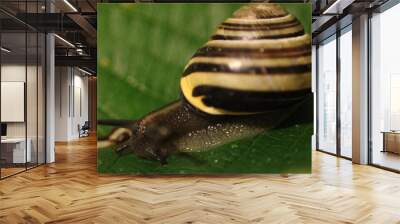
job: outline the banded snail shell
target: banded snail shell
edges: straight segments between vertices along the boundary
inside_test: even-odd
[[[252,4],[242,7],[234,13],[232,17],[223,22],[208,42],[197,51],[185,67],[180,83],[183,98],[193,107],[202,112],[213,115],[232,115],[251,114],[280,109],[293,105],[304,99],[310,93],[311,83],[311,37],[305,33],[302,24],[292,15],[278,5],[274,4]]]

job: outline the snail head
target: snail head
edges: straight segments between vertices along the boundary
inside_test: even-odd
[[[168,140],[172,136],[172,131],[166,127],[155,124],[148,124],[146,125],[139,121],[130,121],[123,124],[119,121],[106,121],[99,121],[99,124],[122,126],[113,129],[107,137],[98,141],[98,148],[105,148],[112,147],[118,155],[126,155],[132,153],[142,158],[158,161],[162,164],[166,164],[166,159],[169,153]]]

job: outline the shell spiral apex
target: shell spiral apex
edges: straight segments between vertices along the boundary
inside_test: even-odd
[[[270,3],[272,4],[252,4],[245,6],[244,6],[239,9],[233,14],[233,18],[251,19],[270,18],[279,17],[287,15],[288,13],[282,8],[279,5]]]
[[[277,4],[265,4],[252,4],[242,7],[235,12],[232,17],[227,19],[220,25],[207,43],[197,51],[185,67],[180,83],[183,97],[194,108],[207,114],[216,115],[235,115],[259,113],[274,110],[287,108],[300,102],[311,93],[311,37],[305,33],[303,25],[293,16]]]

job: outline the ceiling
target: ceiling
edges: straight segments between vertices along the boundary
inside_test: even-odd
[[[30,31],[49,32],[54,32],[59,36],[55,38],[56,52],[56,65],[69,66],[79,66],[84,67],[96,73],[97,43],[97,14],[96,7],[97,3],[106,2],[163,2],[159,0],[51,0],[39,0],[0,0],[0,21],[3,34],[2,41],[3,46],[13,49],[13,52],[8,55],[11,59],[11,55],[18,57],[25,54],[25,40],[24,35],[26,28]],[[345,26],[347,21],[351,23],[351,17],[365,11],[380,6],[388,0],[312,0],[313,18],[312,28],[314,43],[336,31],[337,24]],[[35,52],[36,46],[28,39],[28,46],[26,50],[29,54]],[[309,2],[307,1],[298,1],[294,0],[294,2]]]
[[[3,59],[7,58],[15,60],[22,58],[27,54],[29,59],[37,50],[36,40],[31,40],[39,33],[49,32],[57,34],[55,38],[55,43],[56,65],[69,66],[78,66],[96,73],[97,46],[96,42],[97,30],[96,4],[101,1],[93,0],[47,0],[47,5],[45,0],[0,0],[0,21],[2,33],[2,45],[13,51],[6,54],[2,53]],[[26,40],[25,37],[25,32],[28,32]],[[34,35],[28,34],[30,32],[36,33]]]
[[[347,26],[352,23],[352,19],[360,15],[361,14],[371,12],[378,8],[387,2],[392,0],[313,0],[313,21],[312,26],[313,44],[316,44],[327,38],[335,33],[339,30]]]

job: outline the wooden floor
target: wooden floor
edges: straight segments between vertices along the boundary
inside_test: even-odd
[[[1,175],[2,178],[5,177],[21,172],[26,170],[24,166],[23,168],[1,168],[1,174],[2,176]]]
[[[165,223],[375,223],[400,223],[400,175],[368,166],[353,165],[348,161],[318,152],[313,153],[313,175],[291,175],[284,177],[277,175],[248,175],[217,177],[144,177],[122,176],[99,176],[96,172],[96,151],[94,138],[87,138],[83,141],[57,145],[57,163],[40,167],[4,180],[0,181],[0,223]]]
[[[396,170],[400,170],[400,154],[397,154],[389,152],[383,152],[376,150],[375,152],[374,150],[373,159],[374,163],[382,166],[391,168]]]

